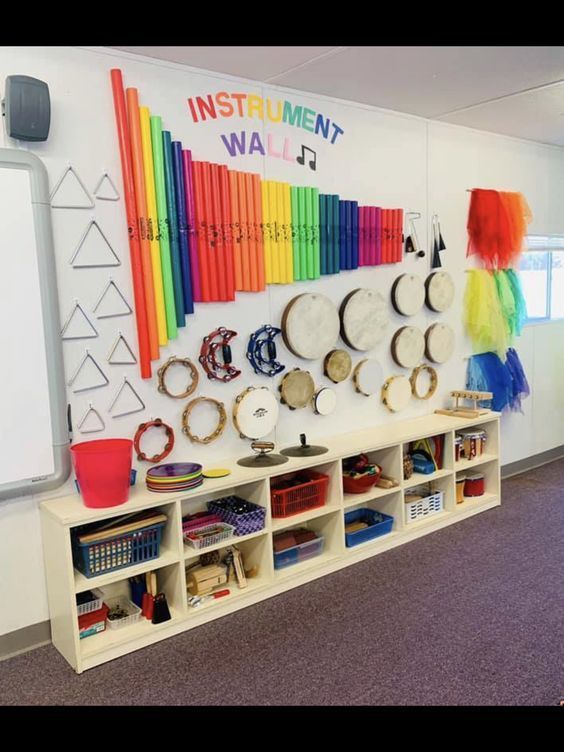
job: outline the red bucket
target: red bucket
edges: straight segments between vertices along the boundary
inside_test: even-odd
[[[98,508],[113,507],[127,502],[129,493],[132,462],[132,450],[133,442],[129,439],[102,439],[71,445],[70,450],[77,479],[84,504],[88,507]]]

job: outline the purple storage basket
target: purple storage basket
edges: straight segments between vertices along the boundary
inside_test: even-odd
[[[265,508],[247,501],[235,496],[231,496],[212,501],[207,503],[208,510],[220,516],[223,522],[233,526],[235,529],[234,536],[242,536],[262,530],[265,526],[265,520],[266,510]],[[236,502],[243,502],[252,508],[252,510],[244,513],[236,513],[226,508],[225,504],[231,501]]]

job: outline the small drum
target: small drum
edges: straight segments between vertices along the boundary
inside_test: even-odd
[[[420,277],[414,274],[401,274],[395,281],[392,286],[391,295],[392,304],[397,313],[404,316],[410,316],[414,315],[420,311],[425,301],[425,286]]]
[[[405,375],[398,375],[387,378],[382,388],[382,400],[385,406],[392,412],[398,412],[402,410],[408,405],[412,395],[410,380]]]
[[[342,302],[339,313],[341,322],[341,335],[345,343],[354,350],[367,351],[371,349],[383,339],[389,322],[389,316],[385,299],[381,293],[372,289],[364,289],[360,288],[349,293]]]
[[[466,478],[465,476],[456,476],[456,503],[458,504],[464,502],[464,489]]]
[[[341,349],[335,349],[328,353],[324,360],[324,373],[329,379],[335,383],[339,383],[347,379],[350,375],[352,368],[352,361],[349,353]]]
[[[428,359],[435,363],[441,364],[449,360],[454,351],[455,339],[453,328],[443,323],[436,323],[429,327],[425,334],[425,354]]]
[[[423,400],[430,399],[434,394],[438,385],[438,378],[436,370],[432,367],[426,364],[422,364],[414,368],[410,377],[410,381],[412,388],[412,395],[418,399]],[[427,384],[424,383],[427,376]]]
[[[422,359],[425,349],[425,339],[423,334],[420,329],[412,326],[405,326],[400,329],[394,334],[391,345],[391,352],[393,360],[400,366],[407,368],[414,368]]]
[[[487,434],[485,430],[479,429],[480,430],[465,431],[460,433],[463,450],[463,455],[466,460],[474,459],[474,458],[479,457],[484,453],[487,440]]]
[[[461,435],[456,434],[455,437],[454,442],[455,462],[458,462],[463,456],[463,439]]]
[[[464,485],[464,497],[474,497],[483,495],[485,492],[485,482],[484,475],[480,473],[467,473]]]
[[[337,402],[337,397],[336,393],[333,389],[325,387],[317,391],[312,398],[312,406],[315,414],[322,415],[328,415],[334,412]]]
[[[450,275],[444,271],[438,271],[430,274],[425,281],[425,301],[427,306],[430,310],[441,313],[447,310],[453,303],[455,293],[455,289],[453,281]]]
[[[353,373],[353,382],[357,392],[366,396],[369,396],[379,391],[383,382],[383,372],[380,363],[374,359],[363,359],[355,367]]]
[[[281,395],[281,403],[287,405],[291,410],[295,409],[302,408],[311,403],[315,390],[315,384],[309,372],[296,368],[284,375],[280,383],[279,388]]]
[[[282,316],[282,332],[284,341],[289,350],[296,356],[306,359],[317,359],[321,358],[336,345],[339,336],[340,322],[339,316],[335,306],[329,298],[318,293],[305,293],[295,297],[287,305]]]
[[[279,404],[273,393],[266,387],[255,388],[251,386],[246,389],[236,397],[233,409],[233,422],[241,438],[260,439],[267,435],[275,428],[279,412]]]

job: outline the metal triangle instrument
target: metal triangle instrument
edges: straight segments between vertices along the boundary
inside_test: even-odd
[[[145,404],[135,390],[127,378],[127,376],[125,376],[122,384],[118,390],[108,408],[108,411],[113,418],[119,417],[135,413],[145,409]],[[118,413],[112,413],[111,411],[116,404],[126,387],[128,387],[140,404],[140,407],[122,412]]]
[[[108,172],[105,169],[102,175],[93,191],[93,195],[99,200],[115,201],[119,200],[120,196],[118,191]],[[103,195],[101,188],[106,181],[109,185],[113,191],[113,195]]]
[[[90,338],[94,338],[98,336],[98,333],[96,329],[89,319],[87,315],[77,299],[74,300],[75,305],[63,326],[61,332],[61,338],[64,340],[68,340]],[[76,336],[66,336],[66,332],[70,325],[77,311],[78,309],[83,318],[87,323],[93,333]]]
[[[89,402],[89,407],[77,425],[77,429],[78,429],[80,433],[85,434],[97,432],[105,430],[105,424],[103,419],[99,412],[93,406],[91,402]],[[94,414],[97,418],[100,424],[98,428],[84,429],[82,428],[85,424],[91,414]]]
[[[94,204],[88,191],[81,179],[70,163],[68,163],[67,167],[59,179],[50,195],[50,204],[52,208],[65,208],[69,209],[94,208]],[[87,204],[62,204],[54,203],[55,197],[70,172],[72,174],[82,190],[88,202]]]
[[[127,310],[115,313],[97,314],[97,319],[108,318],[132,314],[132,309],[122,293],[111,277],[108,283],[99,298],[93,309],[95,314],[111,288],[113,288],[123,302],[123,303]]]
[[[81,362],[71,378],[68,382],[68,386],[72,386],[85,365],[87,361],[91,361],[104,380],[104,382],[76,389],[72,389],[74,393],[82,392],[88,390],[105,386],[109,383],[109,381],[97,362],[87,349]]]
[[[101,229],[98,223],[95,219],[91,219],[84,232],[82,237],[69,262],[74,268],[92,268],[117,266],[121,265],[121,261]],[[75,262],[87,238],[93,227],[97,230],[114,258],[115,262],[81,264]]]
[[[117,364],[124,364],[128,365],[137,363],[137,359],[135,355],[122,333],[119,330],[118,337],[107,358],[107,362],[114,365]],[[131,356],[131,360],[114,360],[113,357],[116,351],[120,344],[120,341]]]

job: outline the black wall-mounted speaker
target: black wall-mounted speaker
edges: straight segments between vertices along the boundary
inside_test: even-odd
[[[8,135],[12,138],[24,141],[46,141],[49,133],[51,113],[49,89],[45,82],[25,75],[14,75],[6,77],[6,84],[5,97],[3,101],[3,113],[6,119],[6,128]]]

